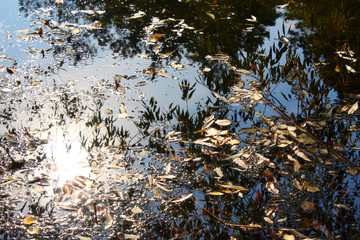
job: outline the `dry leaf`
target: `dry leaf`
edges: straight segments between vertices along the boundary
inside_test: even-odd
[[[272,193],[276,195],[279,194],[279,190],[276,188],[274,183],[269,181],[266,185],[267,190]]]
[[[222,195],[225,193],[214,191],[216,192],[212,192],[208,193],[211,195],[215,195],[220,196],[218,195]]]
[[[184,69],[184,66],[176,62],[173,62],[169,65],[175,69],[180,70]]]
[[[120,118],[124,118],[129,117],[129,115],[126,110],[125,105],[122,103],[120,107],[120,114],[118,115]]]
[[[312,192],[317,192],[321,190],[316,186],[313,186],[309,185],[306,181],[304,181],[302,182],[304,186],[305,186],[307,191]]]
[[[358,174],[358,170],[355,168],[349,168],[351,169],[347,169],[346,172],[353,176],[357,175]]]
[[[215,123],[220,126],[227,126],[233,123],[231,122],[233,121],[226,119],[218,119],[220,120],[216,120]]]
[[[31,227],[27,229],[28,233],[31,234],[39,234],[40,232],[40,228],[38,227]]]
[[[167,53],[159,56],[159,58],[163,59],[166,58],[167,58],[177,50],[173,50],[175,51],[169,52]]]
[[[295,236],[294,235],[284,234],[283,237],[284,240],[295,240]]]
[[[249,190],[241,186],[237,186],[230,184],[226,184],[228,185],[219,185],[222,187],[227,188],[234,189],[242,191],[247,191]]]
[[[136,206],[130,210],[135,214],[143,212],[143,211],[140,207]]]
[[[353,114],[358,108],[358,102],[357,102],[351,106],[348,111],[348,115]]]
[[[181,196],[177,197],[174,198],[169,201],[169,203],[177,203],[182,202],[188,199],[193,196],[193,193],[188,193],[190,194],[185,194]]]
[[[207,12],[206,13],[210,18],[215,19],[216,18],[214,14]]]
[[[29,225],[35,223],[35,219],[32,217],[28,217],[24,219],[23,219],[22,223],[26,225]]]

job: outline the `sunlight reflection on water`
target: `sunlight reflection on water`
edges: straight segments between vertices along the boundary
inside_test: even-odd
[[[43,147],[46,154],[49,158],[53,159],[54,163],[52,167],[50,175],[55,181],[56,179],[58,185],[61,186],[66,183],[66,181],[74,179],[74,177],[79,176],[89,177],[91,169],[89,165],[87,160],[89,156],[87,151],[83,148],[79,140],[75,137],[71,136],[71,133],[67,133],[67,132],[57,128],[53,133],[54,138],[47,144]]]

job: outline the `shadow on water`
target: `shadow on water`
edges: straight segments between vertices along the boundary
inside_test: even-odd
[[[92,1],[18,1],[18,9],[27,29],[0,27],[2,36],[0,116],[1,122],[0,235],[2,239],[52,238],[69,239],[195,239],[298,238],[355,239],[359,237],[359,170],[358,51],[357,27],[359,20],[356,1],[304,1],[288,4],[281,1]],[[7,19],[5,24],[16,25]]]

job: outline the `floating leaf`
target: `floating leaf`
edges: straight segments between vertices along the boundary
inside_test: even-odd
[[[334,203],[333,205],[339,208],[343,208],[347,210],[352,210],[352,208],[346,205],[342,204],[336,204]]]
[[[295,240],[295,236],[293,235],[288,234],[284,234],[283,236],[283,240]]]
[[[143,211],[140,207],[136,206],[130,210],[135,214],[143,212]]]
[[[175,51],[169,52],[167,53],[159,56],[159,58],[163,59],[166,58],[167,58],[177,50],[173,50]]]
[[[129,117],[129,115],[126,110],[125,105],[122,103],[120,107],[120,112],[119,117],[121,118],[125,118]]]
[[[222,187],[227,188],[234,189],[242,191],[247,191],[249,190],[241,186],[237,186],[230,184],[226,184],[228,185],[219,185]]]
[[[40,228],[38,227],[31,227],[27,229],[28,233],[31,234],[39,234],[40,232]]]
[[[358,170],[355,168],[349,168],[351,169],[347,169],[346,172],[353,176],[356,176],[358,174]]]
[[[257,18],[255,16],[251,15],[251,19],[245,19],[248,21],[252,22],[256,22],[257,20]]]
[[[215,192],[211,192],[208,194],[218,196],[225,194],[221,192],[213,191]]]
[[[302,191],[303,189],[303,185],[301,185],[299,181],[296,179],[294,179],[293,182],[294,185],[297,189]]]
[[[276,195],[279,194],[279,190],[276,188],[274,183],[270,181],[266,184],[266,186],[267,190],[272,193]]]
[[[138,235],[130,234],[124,234],[124,238],[127,239],[129,239],[136,240],[140,238]]]
[[[219,177],[217,178],[222,178],[223,177],[223,173],[221,169],[222,168],[217,167],[213,170],[218,174]]]
[[[140,18],[146,15],[146,13],[142,11],[140,11],[136,13],[132,16],[125,19],[135,19]]]
[[[317,192],[321,190],[316,186],[309,185],[306,181],[301,182],[303,183],[307,191],[312,192]]]
[[[155,177],[158,179],[161,179],[166,180],[178,178],[174,175],[169,175],[171,174],[167,175],[163,175]]]
[[[350,66],[349,65],[345,65],[346,68],[348,72],[352,73],[356,73],[356,71]]]
[[[353,114],[358,108],[358,102],[357,102],[351,106],[348,111],[348,115]]]
[[[175,69],[180,70],[184,69],[184,66],[179,63],[175,62],[173,62],[169,65]]]
[[[270,219],[270,218],[265,216],[264,219],[265,221],[271,224],[275,223]]]
[[[168,202],[170,203],[177,203],[182,202],[192,197],[193,195],[193,193],[188,193],[190,194],[185,194],[181,196],[173,198],[173,199]]]
[[[207,12],[206,13],[210,18],[215,19],[216,18],[214,14]]]
[[[306,211],[309,210],[313,210],[315,209],[314,204],[313,202],[307,201],[303,201],[301,204],[302,209]]]
[[[226,119],[218,119],[220,120],[216,120],[215,123],[220,126],[227,126],[233,123],[231,122],[233,121]]]
[[[28,217],[24,219],[23,219],[22,223],[26,225],[29,225],[35,223],[35,219],[32,217]]]

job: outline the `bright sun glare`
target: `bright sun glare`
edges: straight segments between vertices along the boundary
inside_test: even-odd
[[[79,176],[89,177],[90,172],[90,168],[87,160],[88,154],[86,150],[82,146],[79,140],[70,133],[64,131],[60,129],[57,129],[51,134],[52,138],[50,142],[46,145],[44,149],[46,153],[49,158],[53,159],[54,165],[51,170],[51,175],[55,181],[56,180],[58,185],[62,185],[68,180],[72,180],[74,177]]]

